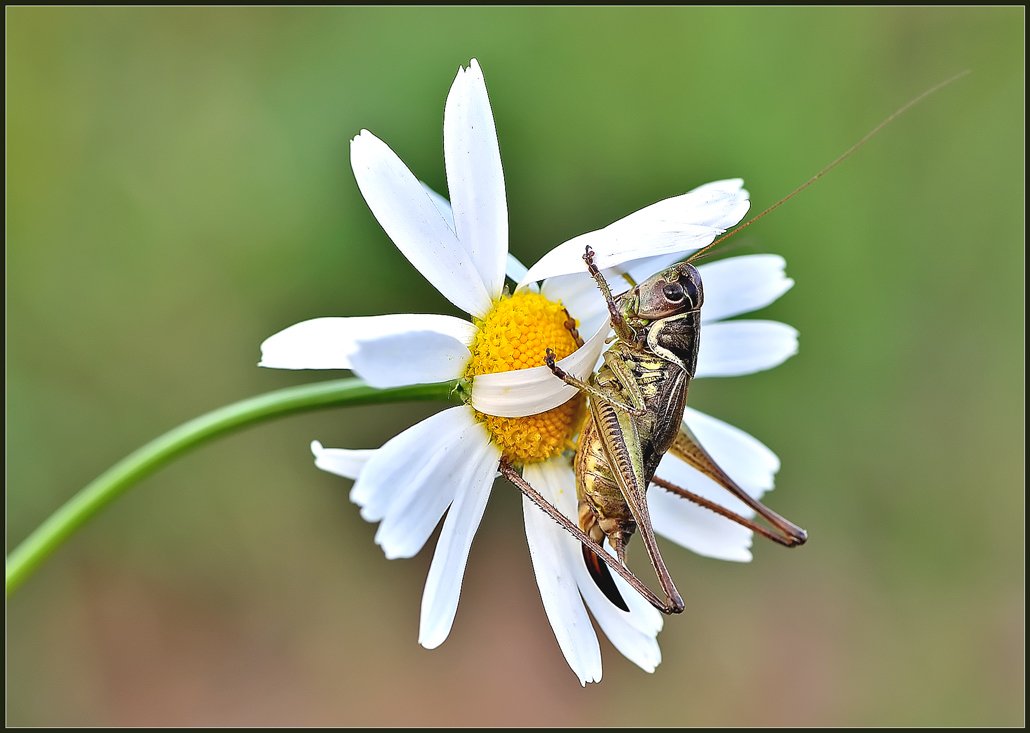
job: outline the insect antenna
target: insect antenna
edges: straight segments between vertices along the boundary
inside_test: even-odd
[[[784,204],[848,158],[887,125],[914,106],[936,92],[970,73],[969,69],[965,70],[937,84],[918,95],[896,110],[877,125],[858,141],[809,179],[782,198],[732,231],[724,234],[686,259],[688,263],[698,259],[722,243]]]

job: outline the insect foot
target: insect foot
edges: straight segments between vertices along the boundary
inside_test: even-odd
[[[568,374],[556,364],[556,357],[555,352],[550,348],[546,348],[544,362],[555,376],[564,381],[568,380]]]

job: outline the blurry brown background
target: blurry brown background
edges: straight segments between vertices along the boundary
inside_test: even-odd
[[[473,548],[454,631],[438,651],[417,646],[418,609],[430,552],[408,561],[385,561],[339,480],[314,469],[307,443],[372,448],[436,406],[405,405],[299,415],[207,445],[136,487],[75,536],[7,602],[7,721],[19,725],[233,724],[448,725],[872,725],[1021,724],[1024,712],[1023,357],[1024,9],[616,9],[101,9],[7,8],[7,541],[9,550],[75,490],[143,442],[192,416],[248,395],[331,376],[257,369],[260,340],[297,320],[324,315],[454,311],[396,251],[365,207],[350,175],[346,141],[365,126],[387,141],[417,174],[442,191],[441,123],[444,98],[458,65],[476,55],[486,72],[504,159],[514,252],[528,263],[562,240],[712,179],[743,175],[759,210],[807,178],[909,97],[966,67],[974,73],[909,113],[820,184],[740,237],[737,252],[781,252],[798,286],[762,315],[790,322],[801,332],[801,353],[778,370],[744,378],[698,382],[691,403],[762,438],[784,461],[770,504],[811,531],[810,545],[792,552],[760,543],[749,566],[709,561],[668,545],[667,557],[689,607],[660,634],[664,660],[654,676],[643,673],[603,642],[604,682],[582,690],[560,655],[539,603],[514,490],[499,483]]]

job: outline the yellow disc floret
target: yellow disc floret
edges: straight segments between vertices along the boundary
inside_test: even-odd
[[[567,356],[578,348],[574,321],[562,305],[551,301],[538,293],[522,291],[497,300],[483,319],[475,321],[478,329],[470,349],[472,357],[466,370],[466,377],[472,379],[478,375],[543,366],[546,349],[553,349],[557,360]],[[476,419],[484,423],[494,442],[500,447],[505,458],[516,464],[539,462],[559,454],[577,430],[584,414],[582,396],[577,396],[561,405],[543,413],[518,418],[498,417],[476,412]]]

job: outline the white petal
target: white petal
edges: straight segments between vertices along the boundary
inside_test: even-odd
[[[607,306],[593,278],[588,273],[584,264],[582,274],[559,275],[545,280],[540,291],[551,300],[562,303],[572,316],[582,321],[581,330],[591,333],[598,323],[609,315]],[[605,269],[602,273],[616,297],[683,258],[682,254],[676,253],[636,260],[632,263]]]
[[[586,318],[597,316],[607,316],[607,307],[593,278],[587,274],[585,267],[582,273],[564,275],[551,278],[544,281],[541,286],[541,293],[553,302],[560,302],[573,317],[582,321]],[[616,283],[612,283],[613,290],[618,293],[618,287]]]
[[[459,488],[469,483],[482,463],[490,457],[496,467],[501,452],[490,441],[482,424],[473,422],[461,433],[442,445],[431,455],[421,456],[422,462],[391,503],[375,535],[375,540],[389,559],[412,557],[419,552],[434,530]]]
[[[581,274],[559,276],[545,280],[540,290],[549,300],[561,303],[573,318],[577,319],[580,333],[594,333],[603,324],[607,323],[609,316],[608,308],[593,278],[585,272]],[[627,288],[629,284],[608,272],[608,281],[616,295]]]
[[[663,615],[619,576],[612,572],[612,576],[629,608],[629,614],[617,609],[603,594],[590,577],[583,560],[581,546],[578,540],[552,522],[566,539],[562,545],[575,572],[577,584],[590,609],[608,634],[608,629],[622,640],[654,649],[658,648],[642,641],[644,637],[652,640],[663,627]],[[541,464],[536,470],[545,474],[543,478],[526,478],[561,511],[573,521],[578,521],[578,505],[575,489],[575,475],[570,465],[561,458],[556,458]],[[659,657],[650,652],[638,658],[652,660],[656,666]],[[625,655],[634,658],[632,650]],[[610,547],[606,546],[610,554],[614,554]]]
[[[518,282],[528,272],[528,268],[523,264],[513,255],[509,253],[507,256],[505,275],[514,282]]]
[[[545,366],[476,376],[473,380],[471,402],[476,409],[487,414],[508,417],[519,417],[543,412],[563,404],[576,394],[577,390],[561,381]],[[596,331],[586,343],[575,352],[557,362],[560,367],[572,375],[585,379],[593,370],[603,349],[608,330],[607,320],[603,326]]]
[[[559,275],[545,280],[540,291],[552,301],[562,303],[573,317],[579,320],[581,331],[592,332],[609,314],[607,306],[593,278],[588,273],[584,265],[582,274]],[[602,273],[616,297],[682,258],[681,253],[646,258],[634,261],[631,266],[623,265],[605,269]]]
[[[584,564],[579,549],[580,543],[526,497],[522,498],[527,537],[535,575],[547,617],[566,660],[583,685],[601,680],[601,661],[599,645],[582,600],[576,580],[576,566]],[[575,476],[567,467],[563,472],[560,462],[550,461],[541,464],[529,464],[524,468],[523,477],[575,522]]]
[[[428,194],[434,205],[443,217],[451,230],[455,232],[455,227],[452,208],[448,200],[425,183],[420,181],[424,191]]]
[[[361,507],[361,515],[366,521],[379,522],[386,514],[394,500],[419,472],[421,466],[464,432],[467,427],[474,423],[474,417],[468,406],[457,406],[437,413],[409,428],[385,443],[366,463],[352,489],[350,499]]]
[[[452,209],[448,200],[423,182],[422,186],[453,231],[455,226]],[[517,284],[528,272],[528,268],[512,254],[508,253],[506,259],[505,276]],[[531,289],[538,290],[535,285],[531,285]]]
[[[656,532],[699,554],[719,559],[746,562],[751,559],[752,534],[750,530],[653,485],[648,494],[653,525]],[[774,476],[780,465],[778,457],[761,442],[739,429],[688,407],[684,418],[698,440],[718,464],[751,496],[758,498],[773,487]],[[754,512],[713,481],[670,454],[666,454],[655,474],[746,517],[752,517]]]
[[[670,267],[674,264],[684,259],[686,255],[679,253],[674,253],[636,260],[623,267],[631,279],[637,283],[642,283],[650,277]]]
[[[468,321],[444,315],[426,314],[388,314],[390,315],[355,317],[329,317],[307,320],[284,329],[265,340],[261,346],[262,358],[258,366],[285,369],[355,369],[354,356],[359,349],[366,348],[376,351],[375,342],[383,338],[396,347],[397,340],[410,337],[423,343],[427,337],[446,354],[460,353],[474,338],[475,326]],[[435,357],[410,355],[426,368],[430,377],[441,370],[432,363]],[[424,383],[452,378],[460,371],[460,366],[453,375],[405,383]],[[369,373],[361,376],[375,380],[377,375]]]
[[[707,184],[682,195],[658,202],[625,217],[602,229],[575,237],[550,251],[533,266],[520,284],[564,274],[581,272],[583,267],[582,257],[587,244],[594,249],[596,266],[604,269],[642,258],[677,253],[688,254],[706,245],[743,218],[749,207],[748,192],[742,188],[742,179],[732,179]]]
[[[355,347],[352,334],[362,332],[361,325],[352,323],[355,319],[343,318],[317,318],[295,324],[266,339],[261,345],[261,367],[288,369],[351,369],[350,355]]]
[[[766,254],[756,254],[728,258],[699,266],[704,292],[704,302],[701,313],[703,323],[734,316],[762,308],[772,303],[793,286],[794,281],[784,275],[785,260],[778,255]]]
[[[359,188],[369,207],[384,230],[411,263],[454,305],[473,315],[483,316],[490,307],[492,291],[488,291],[474,259],[462,245],[420,183],[388,146],[365,129],[351,141],[351,163]]]
[[[632,588],[627,581],[613,573],[612,577],[623,598],[630,610],[629,614],[621,614],[620,617],[625,619],[629,625],[646,636],[654,637],[663,628],[664,616],[647,600]],[[605,547],[609,553],[614,555],[614,550],[606,543]],[[648,563],[644,562],[644,568],[648,568]]]
[[[358,450],[342,449],[325,449],[319,441],[312,441],[311,448],[317,468],[350,479],[357,479],[364,467],[375,453],[376,449],[362,449]]]
[[[775,321],[742,320],[712,323],[702,326],[696,373],[695,377],[720,377],[744,375],[775,367],[798,352],[798,332],[790,326]]]
[[[573,567],[581,593],[601,629],[617,649],[630,660],[648,672],[654,672],[661,660],[661,652],[655,636],[662,626],[661,614],[624,581],[613,573],[622,596],[631,610],[628,614],[611,603],[598,588],[585,568],[581,554],[577,551]],[[643,625],[653,626],[651,631],[640,630]],[[634,604],[637,599],[644,605]]]
[[[752,532],[744,527],[653,485],[648,494],[648,503],[655,532],[702,556],[731,561],[750,562],[751,556]],[[692,491],[702,494],[701,487],[710,481],[705,477],[681,463],[682,471],[673,471],[661,466],[658,475],[675,483],[682,482]],[[671,463],[676,459],[666,458]]]
[[[620,652],[647,671],[653,672],[662,657],[655,637],[663,625],[662,614],[619,577],[612,574],[631,612],[621,611],[606,598],[587,572],[583,559],[580,542],[526,499],[524,503],[528,536],[531,512],[536,515],[541,529],[546,525],[553,541],[550,552],[552,572],[560,573],[563,581],[571,584],[582,596],[601,628]],[[544,463],[525,467],[524,477],[570,519],[577,522],[578,510],[575,488],[575,476],[570,466],[558,457]],[[566,658],[583,681],[591,681],[590,676],[580,672],[567,651]],[[561,644],[558,625],[561,621],[547,612]],[[573,606],[578,612],[584,606],[577,593]],[[584,652],[590,649],[584,633],[580,640]],[[596,638],[591,630],[589,640],[596,648]],[[600,661],[598,657],[596,681],[600,680]],[[541,592],[547,606],[544,587],[541,583]]]
[[[437,331],[423,330],[390,335],[382,335],[370,340],[359,341],[351,359],[353,370],[373,387],[380,388],[445,381],[462,377],[471,355],[469,349],[464,342],[464,333],[461,339]],[[474,325],[466,323],[469,332],[474,333]]]
[[[500,456],[499,452],[488,452],[485,458],[479,461],[467,482],[457,488],[457,493],[444,522],[428,575],[422,601],[420,620],[419,644],[428,649],[436,648],[446,639],[452,626],[459,598],[462,580],[472,541],[482,518],[490,492]]]
[[[467,70],[460,68],[446,100],[444,123],[444,149],[448,186],[456,233],[461,244],[470,254],[490,295],[498,296],[501,292],[508,249],[508,223],[505,190],[497,137],[484,79],[477,61],[473,58]]]
[[[697,439],[716,462],[743,490],[756,499],[773,488],[775,475],[780,469],[780,461],[776,454],[756,438],[741,429],[687,406],[683,418]],[[719,501],[729,508],[729,503]]]

